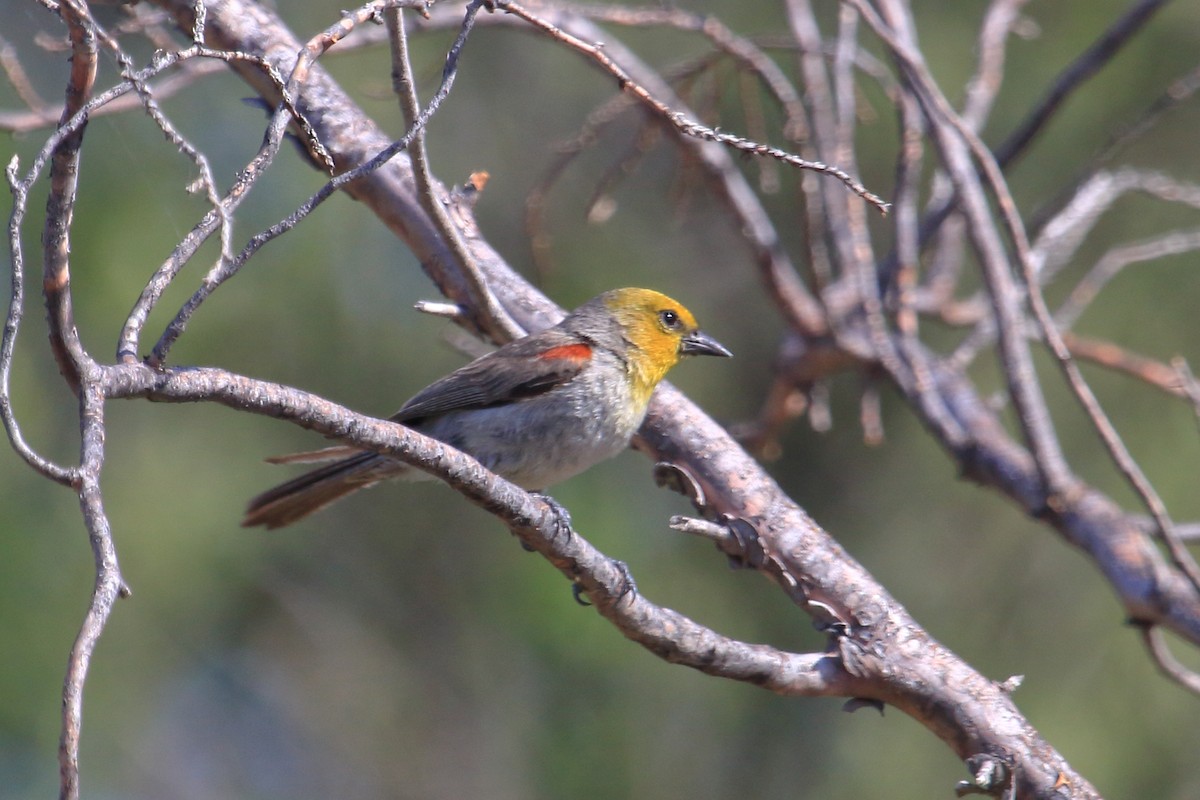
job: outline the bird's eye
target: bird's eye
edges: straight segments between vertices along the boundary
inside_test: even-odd
[[[681,324],[678,314],[674,311],[669,309],[660,312],[659,317],[664,326],[670,329],[678,329]]]

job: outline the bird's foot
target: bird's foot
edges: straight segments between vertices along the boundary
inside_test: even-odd
[[[628,566],[625,562],[613,559],[611,563],[620,571],[621,583],[616,594],[616,603],[628,597],[631,601],[636,598],[639,592],[636,583]],[[577,582],[572,585],[572,597],[579,605],[586,606],[593,605],[584,595],[584,586]]]
[[[613,563],[617,568],[621,575],[621,586],[617,594],[617,603],[629,596],[631,601],[637,597],[638,593],[637,585],[629,568],[625,562],[618,560],[614,560]]]
[[[558,537],[562,534],[569,542],[572,531],[572,520],[569,511],[561,504],[549,495],[541,492],[531,492],[542,500],[550,509],[554,517],[552,540],[557,543]]]

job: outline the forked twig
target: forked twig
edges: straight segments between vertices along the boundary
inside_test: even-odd
[[[408,50],[408,38],[402,13],[397,7],[385,10],[385,18],[390,37],[392,57],[394,90],[399,99],[405,122],[414,134],[408,150],[413,163],[413,171],[423,208],[437,226],[460,265],[468,287],[469,307],[477,312],[473,318],[496,343],[503,343],[522,335],[526,332],[501,307],[480,273],[474,258],[459,233],[458,228],[450,219],[441,198],[437,196],[426,152],[424,126],[415,127],[421,111]],[[464,44],[484,0],[474,0],[468,6],[459,39]],[[453,77],[461,44],[448,56],[446,73]]]
[[[150,364],[163,364],[170,348],[183,332],[194,313],[214,291],[239,272],[242,267],[260,248],[294,227],[340,189],[380,168],[410,145],[414,137],[420,133],[448,95],[456,75],[458,55],[473,24],[474,12],[468,10],[456,39],[449,52],[441,84],[427,106],[402,138],[395,141],[367,161],[332,178],[288,216],[251,238],[236,256],[218,263],[204,278],[200,286],[178,311],[161,335],[150,356]],[[341,21],[310,41],[304,51],[310,55],[339,41],[356,25],[371,21],[386,8],[393,5],[423,7],[421,0],[403,0],[397,3],[385,1],[368,3],[352,14],[346,14]],[[278,151],[283,131],[283,124],[278,112],[274,118],[268,140],[243,175],[254,168],[254,179],[270,162]],[[311,67],[313,60],[309,59],[302,68],[298,61],[288,85],[292,87]]]

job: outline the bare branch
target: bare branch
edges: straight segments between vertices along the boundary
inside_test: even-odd
[[[1014,160],[1053,117],[1064,101],[1085,82],[1111,61],[1120,50],[1153,16],[1165,4],[1165,0],[1138,0],[1091,45],[1059,75],[1046,95],[995,150],[995,161],[1005,167]]]
[[[1122,269],[1135,264],[1157,261],[1169,256],[1184,254],[1200,249],[1200,230],[1170,232],[1164,235],[1114,248],[1105,253],[1078,283],[1054,315],[1055,323],[1063,329],[1070,329],[1109,282],[1117,276]]]
[[[308,393],[217,369],[168,366],[168,353],[201,305],[268,243],[303,221],[341,189],[396,231],[451,302],[427,308],[496,340],[553,322],[561,312],[504,263],[476,226],[472,208],[484,179],[448,191],[429,170],[424,128],[452,88],[460,54],[482,9],[507,12],[478,18],[538,33],[549,44],[583,56],[617,81],[622,94],[592,115],[558,170],[617,114],[633,106],[649,121],[599,184],[599,197],[662,135],[685,154],[688,178],[705,177],[754,260],[785,326],[772,388],[751,437],[768,454],[785,424],[807,410],[814,427],[830,426],[830,388],[839,373],[853,371],[864,439],[883,441],[882,379],[890,381],[967,476],[997,490],[1079,547],[1105,576],[1163,670],[1194,691],[1199,683],[1171,658],[1156,627],[1200,644],[1200,575],[1181,543],[1196,526],[1176,527],[1079,373],[1079,356],[1189,398],[1200,415],[1200,389],[1182,359],[1170,367],[1113,344],[1062,333],[1124,265],[1200,248],[1200,233],[1185,230],[1126,245],[1101,259],[1052,320],[1041,293],[1119,197],[1130,190],[1200,207],[1200,191],[1162,176],[1121,170],[1093,177],[1031,244],[997,159],[978,138],[1004,76],[1004,49],[1026,0],[992,0],[979,35],[979,57],[961,113],[954,109],[922,60],[911,10],[900,0],[846,0],[831,17],[804,0],[787,1],[790,40],[781,45],[802,88],[766,53],[775,44],[742,36],[715,19],[670,9],[593,8],[483,0],[433,15],[458,30],[437,90],[421,109],[402,9],[423,6],[415,0],[379,0],[361,6],[302,44],[271,11],[248,0],[157,0],[190,46],[175,51],[153,13],[124,26],[162,50],[141,70],[78,0],[41,0],[67,21],[74,55],[66,110],[24,177],[11,162],[13,285],[0,356],[0,412],[15,450],[33,467],[77,491],[96,563],[96,582],[63,688],[62,796],[77,798],[82,699],[91,655],[123,584],[100,490],[107,399],[213,403],[282,420],[428,470],[500,520],[569,579],[621,633],[665,660],[788,695],[846,697],[855,705],[900,708],[946,742],[972,775],[958,790],[1025,797],[1098,795],[1021,715],[1010,698],[1017,681],[989,681],[933,638],[718,426],[670,386],[661,386],[635,446],[657,462],[655,477],[684,492],[699,514],[671,525],[713,541],[733,562],[760,572],[816,624],[825,637],[825,653],[799,653],[736,641],[639,595],[627,568],[589,545],[549,503],[489,474],[473,459],[401,426],[363,416]],[[84,350],[71,313],[69,246],[79,148],[89,117],[135,101],[195,168],[210,209],[151,277],[121,331],[116,365],[99,364]],[[82,443],[79,467],[53,465],[25,443],[12,408],[9,383],[24,299],[25,264],[21,236],[30,188],[50,164],[45,242],[46,300],[55,356],[79,397]],[[239,73],[275,109],[261,150],[222,195],[205,158],[158,108],[155,86],[216,62]],[[1074,475],[1056,437],[1030,346],[1044,340],[1101,438],[1151,514],[1131,514]],[[895,61],[898,82],[873,61],[873,75],[898,113],[895,214],[880,225],[848,191],[884,208],[856,179],[856,140],[873,132],[859,100],[864,22]],[[350,101],[317,62],[349,34],[385,20],[406,135],[392,141]],[[287,128],[298,131],[317,168],[338,173],[287,217],[249,239],[238,253],[230,245],[233,214],[275,157]],[[713,47],[674,76],[688,109],[665,80],[591,22],[668,26],[707,35]],[[138,361],[139,340],[149,315],[202,244],[220,230],[222,253],[161,335],[146,364]],[[1161,4],[1141,1],[1065,74],[1025,141],[1091,73],[1104,64]],[[734,151],[797,167],[806,208],[781,211],[758,196],[732,158]],[[1022,437],[1015,440],[966,374],[969,359],[995,342]],[[728,56],[750,139],[720,132],[718,110],[729,102],[726,76],[703,73]],[[775,225],[804,226],[812,269],[797,270]],[[98,47],[115,53],[120,84],[92,97]],[[0,43],[0,61],[32,115],[45,110]],[[927,334],[939,321],[975,328],[953,331],[943,359]],[[784,127],[799,156],[768,145],[772,124]],[[972,285],[968,247],[980,264],[986,292]],[[1172,552],[1171,564],[1150,536],[1156,528]],[[882,241],[896,252],[881,263],[875,252]]]
[[[919,631],[890,600],[867,608],[858,607],[863,599],[877,596],[877,587],[854,589],[860,579],[867,579],[861,568],[846,561],[840,550],[792,505],[728,437],[677,393],[663,387],[655,404],[641,444],[661,458],[691,470],[715,501],[711,511],[750,520],[771,555],[769,573],[798,603],[836,619],[857,620],[879,634],[872,641],[900,644],[900,652],[919,653],[960,665],[948,652],[893,635],[892,631]],[[466,237],[496,294],[525,328],[537,328],[556,318],[557,311],[512,273],[471,229]],[[412,207],[411,188],[394,180],[389,172],[381,170],[354,186],[358,195],[390,220],[395,207]],[[932,707],[905,693],[917,682],[883,689],[884,699],[925,720]],[[865,675],[879,676],[873,661],[859,650],[852,632],[838,652]],[[1054,766],[1044,762],[1032,766],[1025,780],[1049,786],[1066,767],[1054,756]],[[401,229],[419,255],[440,239],[433,228]],[[989,692],[985,706],[955,703],[935,707],[967,709],[985,719],[994,702],[1012,702]],[[991,747],[978,738],[951,743],[957,752],[975,752]],[[376,135],[366,120],[354,119],[357,142],[372,141]],[[238,27],[236,8],[228,8],[220,23],[226,36]],[[343,139],[336,130],[321,130],[322,141],[338,147]],[[1001,732],[985,722],[982,728],[969,727],[987,740]],[[444,267],[454,261],[421,257],[423,264]],[[960,726],[929,722],[938,731],[961,730]],[[434,274],[439,285],[453,283],[452,276]],[[969,679],[958,685],[989,686],[988,682]],[[1034,735],[1019,722],[1020,736]],[[1080,777],[1075,784],[1087,792],[1087,783]],[[735,484],[728,482],[733,475],[742,476]],[[1024,751],[1028,745],[1009,743]],[[1012,721],[1007,709],[1001,716]],[[945,663],[930,668],[945,670]],[[887,618],[877,615],[882,608]]]
[[[1028,242],[999,169],[991,154],[957,116],[939,92],[910,42],[902,41],[894,29],[911,31],[907,10],[891,0],[885,2],[889,17],[887,23],[860,0],[849,0],[861,9],[877,34],[892,49],[915,84],[922,102],[929,106],[931,114],[942,118],[962,140],[961,144],[938,124],[932,129],[957,188],[981,260],[996,309],[996,319],[1010,393],[1048,493],[1047,502],[1050,507],[1068,502],[1068,498],[1079,491],[1078,480],[1071,474],[1055,438],[1047,410],[1024,343],[1023,320],[1019,312],[1019,300],[1009,276],[1002,248],[992,232],[975,171],[967,160],[967,149],[978,162],[995,195],[1013,243],[1026,293],[1044,339],[1117,466],[1159,523],[1160,533],[1176,565],[1196,589],[1200,589],[1200,569],[1179,540],[1160,497],[1132,457],[1075,364],[1048,312],[1035,276]]]
[[[215,60],[189,60],[179,64],[179,69],[175,74],[166,76],[149,85],[149,94],[159,100],[169,98],[195,85],[199,79],[228,71],[226,65]],[[53,125],[61,115],[61,109],[42,106],[25,112],[10,112],[0,111],[0,129],[16,133],[27,133]],[[91,118],[124,113],[143,105],[141,98],[135,95],[126,94],[91,110]]]
[[[406,124],[414,133],[409,149],[413,165],[413,172],[426,212],[436,224],[459,262],[470,292],[469,307],[476,309],[484,332],[497,342],[505,342],[525,333],[499,305],[479,273],[472,256],[446,212],[442,199],[436,195],[425,146],[424,125],[416,126],[421,115],[412,68],[409,62],[407,36],[401,11],[392,7],[384,12],[391,43],[394,90],[398,96]],[[443,81],[447,93],[457,72],[457,56],[471,30],[476,15],[483,4],[483,0],[476,0],[468,6],[459,37],[448,58]]]
[[[121,575],[111,529],[104,507],[99,480],[104,457],[104,392],[95,370],[90,368],[84,378],[80,400],[81,432],[81,464],[76,487],[95,562],[95,582],[84,621],[71,649],[63,689],[61,734],[59,748],[60,778],[60,800],[76,800],[80,797],[79,774],[79,754],[83,706],[83,695],[92,656],[118,598],[130,596],[130,592]]]
[[[147,70],[156,72],[178,61],[199,57],[216,59],[229,63],[245,63],[261,70],[280,90],[282,98],[281,105],[258,152],[223,197],[218,198],[211,178],[204,183],[209,200],[213,207],[177,246],[169,257],[152,276],[133,307],[121,331],[116,349],[118,360],[137,361],[141,330],[155,306],[176,276],[215,231],[221,230],[221,256],[206,280],[227,263],[232,215],[273,160],[279,148],[288,119],[299,120],[304,118],[295,109],[290,93],[274,66],[260,57],[237,51],[221,51],[195,45],[191,48],[160,59]],[[130,81],[131,85],[145,85],[146,77],[139,75]]]
[[[161,402],[212,402],[248,412],[285,420],[335,439],[394,457],[444,480],[476,505],[498,517],[531,549],[540,553],[592,600],[598,611],[625,635],[664,659],[720,677],[749,682],[780,694],[852,696],[865,687],[828,654],[792,654],[763,645],[750,645],[724,637],[678,613],[652,603],[629,586],[626,570],[568,527],[544,498],[527,492],[486,470],[479,462],[445,444],[396,423],[364,416],[307,392],[214,369],[198,368],[154,370],[137,364],[105,368],[102,374],[103,391],[111,398],[144,397]]]
[[[46,104],[31,83],[14,47],[6,38],[0,36],[0,67],[4,72],[6,77],[20,99],[32,110],[43,109]]]
[[[16,452],[24,461],[41,474],[64,485],[73,485],[78,477],[74,470],[54,463],[37,453],[25,440],[12,405],[11,378],[16,342],[24,314],[25,269],[21,230],[28,205],[28,193],[32,183],[32,177],[20,181],[17,176],[18,162],[15,155],[6,170],[6,178],[14,199],[9,226],[9,249],[11,260],[11,290],[3,337],[0,341],[0,415],[10,442]]]
[[[345,171],[330,180],[286,218],[253,237],[236,257],[220,261],[205,277],[200,286],[179,310],[161,335],[150,356],[150,364],[164,364],[169,349],[183,332],[194,313],[213,292],[236,274],[260,248],[297,225],[338,190],[381,167],[406,148],[425,126],[447,96],[453,83],[458,54],[475,17],[471,12],[464,20],[459,38],[451,49],[441,87],[404,137],[384,147],[367,161]],[[142,296],[122,335],[122,342],[136,343],[137,332],[157,298],[212,230],[214,216],[211,212],[195,228],[160,269]],[[362,7],[353,15],[344,15],[341,21],[310,41],[304,51],[310,58],[297,60],[281,97],[285,99],[293,96],[307,77],[318,54],[336,44],[355,26],[370,21],[392,3],[382,0]],[[281,112],[292,104],[287,99],[276,112],[262,147],[248,166],[243,170],[222,207],[235,208],[274,159],[282,142],[286,119]],[[332,157],[316,137],[315,131],[309,130],[308,140],[318,147],[316,158],[319,163],[334,164]],[[134,352],[127,343],[120,352],[126,354]]]
[[[1070,492],[1076,480],[1066,464],[1036,375],[1024,332],[1021,294],[1010,271],[1004,245],[992,221],[986,196],[972,160],[978,158],[993,189],[1023,270],[1028,262],[1024,231],[1002,177],[997,172],[990,153],[958,117],[935,84],[912,40],[912,25],[907,9],[892,0],[884,1],[886,22],[862,0],[850,0],[899,60],[921,103],[926,106],[928,115],[943,124],[932,124],[931,132],[959,198],[973,246],[981,262],[995,312],[1006,383],[1026,439],[1036,455],[1037,467],[1051,497]]]
[[[1107,368],[1127,374],[1156,388],[1179,397],[1187,397],[1179,372],[1171,366],[1147,357],[1136,354],[1110,342],[1091,339],[1064,332],[1062,338],[1074,358],[1087,360]]]
[[[43,233],[43,290],[49,315],[51,347],[60,370],[74,392],[79,393],[80,371],[89,358],[84,351],[75,327],[70,288],[70,229],[76,197],[79,167],[79,157],[86,117],[82,117],[77,129],[60,140],[53,150],[49,176],[51,187]],[[64,0],[61,8],[72,42],[71,68],[61,126],[83,109],[92,95],[97,69],[96,32],[87,7],[81,0]]]
[[[1153,625],[1139,625],[1144,644],[1162,673],[1182,687],[1193,694],[1200,695],[1200,674],[1190,670],[1175,658],[1168,647],[1159,628]]]
[[[655,97],[645,88],[633,80],[626,71],[609,57],[602,48],[588,43],[557,27],[552,23],[510,0],[493,0],[492,5],[497,9],[517,16],[544,32],[588,57],[615,77],[621,89],[631,94],[685,135],[722,144],[747,154],[769,157],[798,168],[827,174],[839,180],[854,193],[872,205],[885,214],[889,205],[840,168],[819,162],[809,161],[771,146],[714,130],[689,118]]]
[[[1167,202],[1180,203],[1200,210],[1200,187],[1182,182],[1160,173],[1129,168],[1123,168],[1112,172],[1104,171],[1096,173],[1079,187],[1061,210],[1046,222],[1030,251],[1040,285],[1048,285],[1064,266],[1069,263],[1086,237],[1095,228],[1100,218],[1120,199],[1130,192],[1140,192]]]
[[[1006,55],[1005,44],[1028,0],[992,0],[980,29],[976,70],[968,82],[962,113],[963,122],[974,131],[981,130],[988,117],[1003,80],[1003,72]]]
[[[740,36],[715,16],[695,13],[677,8],[574,5],[570,8],[573,13],[592,20],[632,26],[668,26],[687,31],[699,32],[706,36],[720,52],[730,56],[757,77],[779,103],[785,115],[782,133],[788,141],[802,141],[807,127],[801,98],[787,75],[760,47],[748,38]]]

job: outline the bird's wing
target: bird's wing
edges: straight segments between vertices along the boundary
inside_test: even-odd
[[[544,393],[573,379],[591,361],[592,346],[572,338],[567,338],[557,331],[547,331],[514,342],[462,367],[428,386],[408,401],[391,419],[409,425],[427,417],[453,411],[491,407],[517,401]]]

